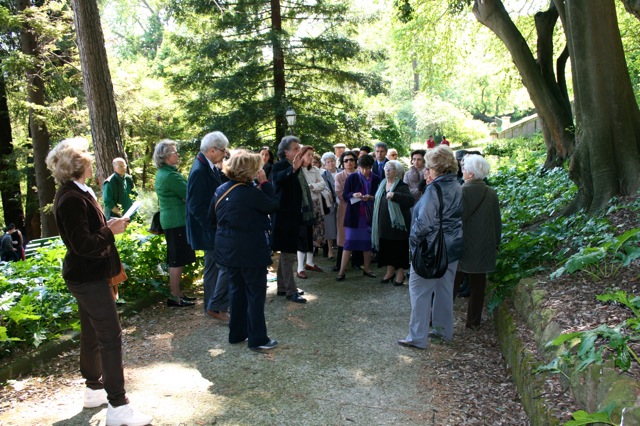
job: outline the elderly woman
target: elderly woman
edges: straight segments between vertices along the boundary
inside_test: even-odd
[[[405,168],[399,161],[391,160],[384,165],[385,177],[381,182],[376,193],[375,198],[373,215],[372,238],[373,247],[378,251],[378,263],[380,267],[386,266],[386,273],[381,283],[389,283],[393,278],[394,286],[402,286],[404,281],[404,270],[409,268],[409,227],[411,223],[411,215],[410,208],[414,205],[415,200],[409,189],[408,185],[401,180]]]
[[[386,156],[388,160],[398,160],[398,153],[396,149],[395,148],[391,148],[387,151],[387,155]]]
[[[333,269],[336,272],[341,270],[343,250],[345,238],[345,233],[344,220],[346,213],[348,202],[344,200],[342,196],[345,183],[348,177],[349,176],[356,171],[358,158],[353,151],[344,151],[340,158],[340,163],[343,170],[334,176],[336,197],[338,206],[336,215],[337,231],[337,240],[338,252],[336,258],[336,264]]]
[[[346,277],[345,271],[352,250],[363,251],[364,265],[363,275],[374,279],[376,275],[371,272],[370,265],[372,245],[371,240],[371,231],[373,211],[373,202],[381,179],[371,171],[375,160],[370,156],[363,156],[358,159],[358,172],[349,175],[344,186],[342,197],[346,204],[346,212],[344,220],[345,234],[345,240],[342,257],[341,268],[337,277],[336,281],[344,281]]]
[[[329,208],[329,212],[324,215],[325,236],[327,247],[327,256],[331,261],[334,257],[333,246],[337,236],[337,228],[336,217],[337,201],[335,187],[335,177],[338,173],[336,162],[336,156],[330,152],[325,152],[320,159],[323,167],[322,172],[322,177],[330,194],[331,202],[328,204]]]
[[[410,244],[412,253],[416,250],[422,240],[426,240],[430,246],[435,239],[442,225],[448,258],[448,267],[443,277],[430,279],[419,276],[412,267],[409,282],[411,309],[409,332],[405,339],[398,340],[399,345],[424,349],[428,346],[428,337],[438,337],[451,340],[453,333],[453,292],[454,278],[459,260],[462,254],[462,197],[461,188],[456,178],[457,162],[452,150],[446,146],[441,145],[427,152],[427,165],[431,182],[426,188],[424,194],[414,207],[410,235]],[[430,318],[434,331],[430,334],[429,323]],[[440,189],[442,197],[442,206],[439,200],[438,189]],[[439,209],[442,208],[442,217]]]
[[[463,231],[463,249],[455,280],[455,287],[458,288],[462,282],[465,272],[469,278],[470,296],[466,324],[466,328],[476,328],[480,326],[486,285],[486,273],[495,271],[497,254],[501,237],[501,216],[498,198],[495,190],[487,185],[484,181],[489,172],[490,168],[489,162],[480,155],[465,155],[462,169],[464,182],[462,193],[463,211],[462,215]]]
[[[153,417],[132,411],[125,391],[122,354],[122,333],[113,293],[108,280],[120,273],[121,263],[115,244],[114,235],[125,232],[128,219],[120,218],[107,221],[92,189],[86,185],[86,180],[92,177],[93,156],[88,151],[88,140],[81,138],[63,140],[50,151],[46,159],[47,166],[59,186],[54,202],[53,212],[60,235],[67,249],[63,263],[62,274],[69,290],[77,300],[81,328],[80,351],[80,370],[87,386],[84,397],[84,408],[94,408],[108,403],[106,423],[110,425],[147,425]]]
[[[158,170],[155,181],[155,189],[160,207],[160,221],[163,228],[167,246],[167,261],[169,268],[170,289],[172,297],[166,300],[169,307],[180,307],[195,306],[194,298],[185,296],[182,292],[180,285],[184,266],[195,261],[195,253],[188,243],[186,235],[186,203],[187,181],[177,169],[180,160],[175,140],[163,140],[156,145],[153,156],[154,163]]]
[[[314,148],[308,145],[301,147],[300,154],[303,160],[301,169],[310,192],[312,205],[315,218],[315,223],[312,228],[312,233],[311,238],[301,238],[297,254],[298,265],[297,268],[297,277],[303,279],[309,278],[304,270],[323,272],[323,270],[314,263],[314,248],[321,248],[324,242],[324,215],[322,205],[322,200],[323,194],[326,190],[326,185],[322,178],[320,168],[313,166],[314,156]]]
[[[267,287],[267,266],[272,263],[268,241],[269,215],[277,210],[279,206],[273,187],[266,177],[259,155],[241,149],[224,165],[224,173],[230,180],[217,189],[209,211],[210,217],[217,222],[215,256],[216,262],[228,273],[230,302],[229,342],[233,344],[247,341],[250,350],[266,350],[275,348],[278,342],[268,337],[264,312]]]

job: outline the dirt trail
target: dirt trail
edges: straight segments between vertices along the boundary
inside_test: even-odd
[[[521,425],[528,424],[514,387],[503,369],[491,324],[486,321],[480,331],[474,333],[461,328],[467,301],[456,301],[456,333],[452,344],[434,344],[424,351],[403,348],[395,342],[406,335],[410,308],[407,286],[397,287],[379,282],[383,269],[378,269],[378,279],[365,278],[360,271],[348,271],[346,281],[337,283],[332,272],[309,272],[309,280],[299,280],[309,302],[305,305],[293,304],[275,295],[275,283],[269,283],[266,311],[269,335],[280,342],[278,348],[268,353],[254,353],[242,345],[228,345],[227,328],[218,321],[204,316],[200,305],[192,309],[170,309],[158,304],[125,321],[125,371],[129,397],[134,407],[154,416],[154,425],[355,425],[482,425]],[[0,390],[0,426],[21,425],[104,425],[106,408],[82,410],[83,383],[76,370],[78,353],[76,349],[29,376],[12,382]],[[331,267],[324,258],[319,264],[327,271]]]

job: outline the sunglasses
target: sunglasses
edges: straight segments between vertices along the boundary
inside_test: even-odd
[[[351,158],[346,158],[342,161],[347,162],[355,162],[355,159]]]

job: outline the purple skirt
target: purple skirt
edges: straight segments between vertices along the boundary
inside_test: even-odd
[[[358,228],[345,227],[345,237],[344,250],[355,251],[362,251],[364,252],[372,250],[371,232],[371,228],[366,222],[366,218],[360,217],[359,219]]]

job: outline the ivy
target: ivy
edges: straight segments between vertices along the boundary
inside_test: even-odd
[[[67,250],[60,241],[49,247],[40,249],[36,255],[23,262],[13,262],[0,265],[0,358],[9,355],[17,348],[38,347],[43,343],[57,338],[66,331],[79,329],[78,307],[75,300],[67,288],[62,275],[62,261]],[[168,294],[168,272],[165,264],[166,246],[163,236],[149,235],[141,223],[132,223],[128,228],[126,233],[116,236],[116,244],[129,279],[119,286],[120,297],[118,303],[126,303],[152,293]],[[187,286],[201,275],[203,260],[199,255],[196,263],[185,268],[183,285]]]

